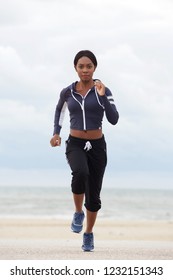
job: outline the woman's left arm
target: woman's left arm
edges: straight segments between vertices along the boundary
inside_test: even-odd
[[[111,91],[107,88],[106,88],[102,82],[98,81],[96,81],[95,84],[95,86],[99,95],[100,96],[103,103],[105,109],[105,113],[107,118],[110,123],[114,125],[118,122],[119,116],[119,114],[116,108],[113,97]]]

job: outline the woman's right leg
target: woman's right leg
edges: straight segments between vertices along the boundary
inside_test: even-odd
[[[83,226],[84,213],[82,209],[83,207],[84,198],[89,179],[89,172],[86,154],[84,150],[78,145],[77,144],[76,146],[74,142],[69,142],[67,145],[66,154],[68,162],[72,171],[72,179],[71,186],[75,208],[75,212],[73,218],[73,220],[71,226],[72,231],[76,232],[80,232],[82,230]]]
[[[78,212],[82,212],[84,197],[84,193],[82,194],[77,194],[73,193],[73,198],[75,207],[75,211]]]

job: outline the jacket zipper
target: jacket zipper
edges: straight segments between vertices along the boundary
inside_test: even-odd
[[[87,95],[83,96],[80,94],[76,92],[74,92],[82,97],[82,105],[77,99],[77,97],[76,99],[73,93],[73,90],[71,90],[72,97],[78,102],[80,106],[82,111],[83,123],[83,130],[86,130],[86,124],[85,113],[85,109],[84,105],[85,103],[85,99],[90,91],[91,89],[85,94]]]
[[[83,121],[83,129],[86,130],[86,124],[85,113],[84,102],[85,104],[85,99],[83,96],[82,102],[81,109],[82,107]]]

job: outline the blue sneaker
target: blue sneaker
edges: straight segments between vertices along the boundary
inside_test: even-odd
[[[82,247],[83,251],[93,251],[94,249],[94,238],[93,233],[84,233],[83,238],[83,243]]]
[[[73,218],[71,226],[71,230],[76,233],[80,233],[82,231],[83,227],[83,221],[85,216],[83,211],[81,212],[75,212]]]

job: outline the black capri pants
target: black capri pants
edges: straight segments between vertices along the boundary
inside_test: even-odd
[[[103,177],[105,169],[107,162],[107,158],[106,143],[104,137],[98,139],[90,140],[74,137],[70,135],[66,143],[66,157],[72,171],[72,177],[71,186],[73,194],[85,194],[85,206],[87,210],[94,212],[98,211],[101,207],[101,203],[100,194],[102,186]]]

